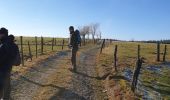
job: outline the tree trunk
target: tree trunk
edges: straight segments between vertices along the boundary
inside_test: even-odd
[[[83,35],[83,43],[85,47],[85,35]]]

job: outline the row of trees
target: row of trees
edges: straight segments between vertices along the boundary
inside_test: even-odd
[[[78,27],[79,30],[83,40],[85,40],[86,36],[89,40],[90,38],[91,35],[94,42],[95,40],[95,38],[100,39],[101,39],[101,36],[102,34],[100,30],[100,24],[98,23],[95,23],[91,24],[83,26]]]
[[[151,41],[146,41],[144,42],[151,43],[155,43],[159,42],[165,44],[170,44],[170,40],[159,40],[161,41],[149,40]]]
[[[129,42],[138,42],[151,43],[159,43],[157,42],[164,44],[170,44],[170,40],[154,40],[142,41],[132,41],[132,40]]]

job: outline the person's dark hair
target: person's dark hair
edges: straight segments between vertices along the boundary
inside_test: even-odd
[[[74,31],[74,27],[72,26],[69,27],[70,31],[72,28]]]
[[[8,36],[8,30],[6,28],[2,27],[0,30],[0,34],[5,34],[3,35]]]
[[[8,37],[9,41],[15,42],[15,38],[14,35],[9,35]]]

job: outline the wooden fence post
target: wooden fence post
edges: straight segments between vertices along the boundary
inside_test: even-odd
[[[43,37],[41,37],[41,54],[43,54],[44,44]]]
[[[55,43],[54,41],[56,47],[57,43],[56,38],[55,37]]]
[[[62,45],[62,51],[64,48],[64,44],[65,42],[63,38]]]
[[[37,37],[35,37],[35,41],[36,53],[36,59],[38,56],[38,48]]]
[[[142,58],[139,58],[136,63],[136,67],[134,71],[132,83],[131,88],[132,91],[135,92],[136,86],[138,81],[138,77],[140,73],[140,70],[142,66],[143,60]]]
[[[24,66],[24,60],[23,47],[23,37],[21,35],[20,37],[21,49],[21,56],[22,66]]]
[[[104,39],[101,47],[100,54],[102,53],[102,49],[103,49],[105,43],[105,39]]]
[[[140,45],[138,45],[137,57],[137,59],[140,59]]]
[[[166,60],[167,49],[167,45],[165,45],[163,57],[163,62],[167,61]]]
[[[83,34],[83,46],[87,45],[86,44],[85,34],[84,36]]]
[[[105,38],[105,44],[104,42],[103,48],[105,48],[107,41]]]
[[[158,42],[157,45],[157,60],[159,63],[160,59],[160,42]]]
[[[117,73],[117,45],[115,45],[114,58],[114,64],[115,70]]]
[[[85,40],[85,44],[89,45],[88,44],[88,42],[86,38]]]
[[[52,38],[52,52],[54,49],[54,38]]]
[[[31,49],[29,41],[28,42],[28,46],[29,52],[29,56],[32,62],[32,56]]]

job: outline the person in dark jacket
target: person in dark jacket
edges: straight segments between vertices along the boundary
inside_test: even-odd
[[[1,28],[0,31],[0,42],[1,40],[0,45],[0,98],[5,100],[9,100],[10,96],[10,75],[12,68],[13,64],[13,60],[14,61],[17,54],[17,49],[18,49],[16,45],[15,45],[13,41],[10,41],[9,37],[8,36],[8,30],[5,28]]]
[[[69,46],[70,47],[72,51],[72,55],[71,59],[73,71],[76,71],[76,56],[78,49],[77,36],[75,30],[74,32],[74,28],[75,27],[71,26],[69,28],[70,33],[70,37]]]

